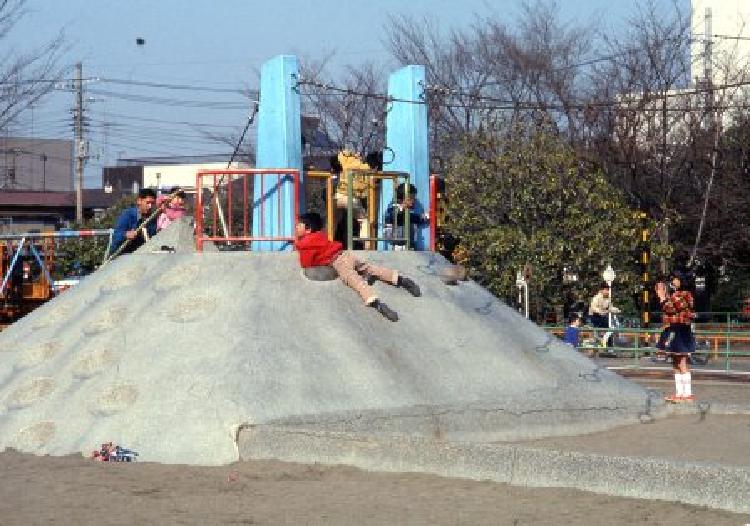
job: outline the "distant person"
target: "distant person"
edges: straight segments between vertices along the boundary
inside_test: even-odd
[[[663,322],[666,326],[657,346],[671,356],[673,365],[676,394],[665,397],[666,401],[676,403],[694,400],[691,387],[691,376],[688,359],[689,355],[695,351],[696,347],[691,325],[695,317],[694,308],[694,299],[691,293],[685,289],[686,283],[685,276],[678,271],[671,273],[669,287],[663,282],[657,282],[656,287],[656,294],[660,301],[663,318]]]
[[[366,208],[369,185],[368,177],[362,174],[361,171],[367,171],[371,168],[355,153],[344,150],[336,155],[329,158],[330,166],[330,171],[337,179],[334,198],[334,239],[344,243],[348,241],[348,228],[347,219],[349,199],[349,186],[348,173],[352,173],[352,183],[351,187],[352,197],[353,225],[352,224],[353,237],[369,237],[369,225]],[[353,248],[358,249],[364,248],[364,243],[356,240]]]
[[[11,270],[9,283],[7,285],[8,296],[12,303],[14,303],[20,310],[24,301],[23,294],[23,284],[28,281],[29,274],[28,270],[29,264],[24,256],[20,254]]]
[[[134,207],[127,208],[122,211],[115,224],[112,242],[112,252],[116,253],[121,246],[125,245],[120,253],[132,253],[157,233],[157,227],[154,218],[149,219],[153,211],[156,198],[156,192],[148,187],[139,191]]]
[[[156,205],[161,211],[157,219],[157,231],[161,231],[175,221],[186,215],[187,211],[185,204],[186,196],[185,192],[178,187],[169,190],[168,194],[159,196],[156,201]]]
[[[415,297],[421,296],[421,292],[417,284],[409,278],[401,275],[395,270],[377,266],[358,259],[350,251],[344,251],[341,243],[337,241],[330,241],[322,230],[323,224],[321,217],[316,213],[310,212],[301,215],[295,230],[296,241],[294,245],[299,254],[301,268],[305,268],[317,266],[330,266],[334,268],[343,282],[358,293],[366,305],[374,308],[387,319],[394,322],[398,320],[398,314],[380,300],[375,291],[368,283],[367,279],[363,275],[380,280],[405,289]]]
[[[611,304],[610,289],[606,283],[602,283],[598,291],[592,299],[589,306],[589,315],[591,324],[597,328],[609,328],[609,314],[618,314],[622,311]]]
[[[409,229],[408,234],[409,246],[413,248],[416,235],[417,227],[427,223],[429,219],[427,214],[422,214],[415,210],[417,188],[413,184],[409,184],[409,194],[407,198],[406,194],[405,182],[396,187],[396,201],[386,211],[384,217],[384,221],[386,225],[386,237],[400,238],[405,240],[393,241],[394,250],[406,250],[406,232],[405,225],[407,214],[409,218]]]
[[[564,332],[563,340],[567,343],[577,348],[580,343],[580,329],[582,322],[581,316],[575,313],[571,313],[569,317],[569,323]]]

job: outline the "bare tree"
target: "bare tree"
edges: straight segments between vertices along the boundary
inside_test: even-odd
[[[386,79],[383,69],[372,63],[366,63],[359,66],[347,66],[342,75],[334,76],[327,72],[330,57],[321,61],[304,60],[301,69],[302,82],[299,87],[302,96],[303,114],[316,119],[318,128],[331,142],[331,150],[347,149],[364,156],[369,152],[383,149],[385,137],[384,125],[387,108],[387,101],[384,95]]]
[[[428,98],[432,148],[438,161],[453,152],[457,143],[456,137],[483,129],[497,129],[497,124],[505,122],[510,126],[522,120],[551,123],[565,130],[571,141],[575,141],[579,133],[579,106],[577,94],[581,92],[584,78],[575,65],[586,57],[591,45],[591,29],[562,23],[554,4],[538,1],[525,5],[519,19],[509,24],[497,19],[477,17],[471,29],[443,32],[428,19],[414,19],[406,17],[391,17],[387,33],[387,43],[395,59],[402,64],[424,64],[427,70]]]
[[[0,69],[0,128],[5,128],[22,112],[37,102],[55,88],[55,83],[63,77],[64,69],[59,63],[63,49],[64,38],[61,32],[44,45],[22,53],[7,50],[0,58],[3,65]],[[25,5],[27,0],[0,0],[0,40],[7,38],[20,18],[26,14]]]

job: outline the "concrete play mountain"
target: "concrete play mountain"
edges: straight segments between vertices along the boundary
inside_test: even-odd
[[[24,451],[56,455],[92,450],[105,440],[120,443],[140,453],[140,459],[170,463],[221,464],[239,459],[236,441],[239,427],[265,424],[326,431],[484,441],[588,432],[631,422],[662,407],[644,389],[598,367],[571,348],[555,340],[471,281],[448,287],[438,276],[446,261],[428,252],[367,253],[364,257],[398,269],[415,278],[424,293],[419,299],[386,284],[376,284],[384,300],[401,315],[397,324],[386,321],[339,281],[315,282],[304,278],[294,253],[224,252],[193,253],[184,223],[163,232],[133,255],[120,257],[0,334],[0,448],[11,447]],[[162,244],[176,246],[176,253],[151,253]]]

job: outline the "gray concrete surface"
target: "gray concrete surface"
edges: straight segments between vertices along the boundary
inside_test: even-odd
[[[263,424],[337,432],[432,437],[448,440],[491,441],[596,431],[636,421],[644,412],[657,414],[665,408],[643,388],[597,366],[517,314],[472,281],[446,287],[439,275],[445,261],[428,253],[367,253],[370,260],[394,267],[415,278],[424,292],[420,299],[381,282],[376,285],[384,301],[401,314],[399,323],[386,322],[374,309],[366,308],[352,291],[337,281],[315,282],[303,278],[295,253],[192,253],[188,223],[162,232],[136,254],[120,257],[0,334],[0,446],[38,453],[61,454],[90,450],[109,439],[139,451],[143,460],[197,464],[220,464],[237,460],[236,431],[242,424]],[[176,246],[176,254],[150,253],[163,244]]]
[[[241,458],[245,460],[278,459],[287,461],[310,462],[311,457],[324,464],[343,464],[379,471],[432,473],[448,477],[495,481],[524,486],[573,488],[617,496],[668,500],[745,513],[750,512],[750,470],[741,467],[711,463],[689,462],[649,457],[605,455],[584,451],[547,449],[516,444],[496,444],[461,442],[449,442],[416,437],[399,437],[383,438],[346,433],[312,432],[267,426],[249,426],[240,431],[238,444]]]
[[[640,386],[606,370],[546,334],[471,281],[448,287],[441,278],[446,261],[425,252],[367,253],[362,256],[416,278],[424,293],[419,299],[386,284],[376,284],[383,300],[400,313],[400,321],[392,324],[362,304],[354,293],[338,281],[310,281],[303,276],[294,253],[193,252],[190,222],[183,220],[153,239],[133,255],[121,257],[0,334],[0,450],[9,447],[39,454],[88,453],[104,441],[113,441],[139,451],[141,460],[195,464],[223,464],[242,458],[349,464],[378,471],[413,471],[534,486],[563,486],[623,496],[667,499],[750,513],[748,467],[723,463],[612,454],[591,449],[542,446],[517,441],[633,429],[634,422],[648,422],[676,412],[699,414],[723,408],[725,414],[747,414],[743,394],[723,406],[718,400],[677,408],[666,408],[656,385]],[[174,247],[175,253],[153,253],[163,245]]]

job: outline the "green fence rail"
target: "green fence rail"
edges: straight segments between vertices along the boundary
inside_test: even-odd
[[[655,347],[663,328],[645,329],[622,327],[606,329],[583,326],[580,330],[582,344],[577,348],[581,351],[587,352],[593,356],[606,356],[633,359],[633,367],[641,367],[641,358],[663,355],[665,353]],[[741,331],[728,325],[722,330],[701,329],[699,325],[694,332],[697,346],[694,356],[694,365],[703,366],[721,363],[723,370],[727,373],[740,370],[750,371],[750,360],[742,360],[750,357],[750,330]],[[557,336],[562,336],[566,326],[558,325],[546,325],[542,327],[548,332]],[[603,341],[606,334],[611,335],[612,345],[606,345]],[[610,342],[610,335],[606,338]]]

